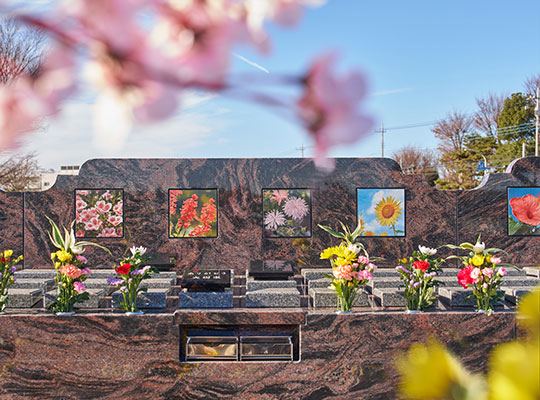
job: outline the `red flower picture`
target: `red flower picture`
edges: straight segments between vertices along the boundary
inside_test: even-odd
[[[508,235],[540,235],[540,188],[536,187],[510,187],[508,190]]]
[[[217,237],[217,210],[218,197],[216,189],[201,189],[197,190],[191,189],[169,189],[169,237],[174,238],[208,238]]]

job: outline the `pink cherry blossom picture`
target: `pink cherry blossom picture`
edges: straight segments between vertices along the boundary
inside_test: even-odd
[[[263,189],[263,236],[269,238],[291,238],[312,237],[311,189]]]
[[[123,237],[123,189],[75,189],[75,236],[78,238],[119,238]]]

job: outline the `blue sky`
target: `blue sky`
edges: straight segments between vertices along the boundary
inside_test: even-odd
[[[340,69],[359,68],[367,74],[370,84],[370,94],[364,106],[377,119],[377,129],[382,123],[388,130],[385,135],[385,157],[406,145],[435,148],[437,143],[427,124],[445,117],[450,111],[475,112],[475,98],[494,93],[522,92],[525,79],[540,72],[540,0],[487,0],[423,1],[329,0],[323,7],[307,10],[300,24],[291,29],[271,25],[269,29],[272,39],[272,52],[266,56],[246,47],[234,49],[236,53],[266,68],[270,73],[263,72],[237,58],[233,58],[232,73],[274,78],[283,73],[301,74],[315,56],[328,50],[337,50],[341,56]],[[186,94],[182,111],[172,119],[150,126],[136,127],[125,144],[97,144],[92,135],[92,96],[86,91],[66,104],[63,114],[56,120],[46,122],[44,128],[28,137],[21,151],[36,150],[42,167],[58,169],[60,165],[82,164],[86,159],[102,157],[300,157],[299,147],[312,145],[310,139],[297,123],[260,105],[231,99],[224,95],[193,92]],[[379,157],[381,153],[380,133],[374,132],[370,137],[356,145],[335,149],[330,155],[340,157]],[[294,90],[283,90],[279,96],[293,99]],[[393,128],[422,123],[427,125],[408,129]],[[50,1],[40,0],[32,2],[46,8]]]

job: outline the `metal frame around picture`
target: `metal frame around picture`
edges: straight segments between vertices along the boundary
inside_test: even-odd
[[[363,238],[377,238],[381,239],[388,238],[406,238],[407,232],[407,220],[406,211],[407,201],[406,197],[407,193],[407,187],[356,187],[355,196],[356,209],[355,216],[355,228],[358,223],[358,213],[359,209],[358,198],[358,190],[399,190],[397,189],[403,190],[403,198],[404,204],[403,209],[404,231],[403,235],[394,235],[382,236],[378,235],[374,236],[360,236]]]
[[[215,188],[179,188],[175,187],[173,188],[168,188],[167,197],[167,216],[168,214],[167,223],[167,235],[169,239],[215,239],[219,237],[219,214],[220,210],[219,203],[219,189],[214,187]],[[214,190],[216,193],[216,236],[187,237],[183,236],[176,237],[170,235],[170,225],[171,221],[170,208],[170,190],[180,190],[199,191],[203,191]]]
[[[288,239],[309,238],[313,237],[313,216],[312,203],[313,189],[309,188],[261,188],[261,205],[262,239]],[[305,190],[309,191],[309,197],[308,208],[309,206],[310,236],[265,236],[264,217],[264,192],[269,190]]]
[[[96,236],[92,237],[86,236],[80,237],[76,237],[76,239],[97,239],[102,240],[119,239],[123,239],[125,235],[126,226],[125,207],[125,193],[123,188],[75,188],[73,192],[73,209],[74,213],[75,229],[77,224],[76,220],[77,216],[76,201],[77,191],[81,190],[96,191],[120,191],[122,196],[122,236],[108,237],[98,237]]]
[[[506,218],[505,216],[506,232],[507,236],[514,237],[540,237],[540,229],[538,234],[510,234],[509,231],[510,205],[509,204],[510,199],[509,195],[510,189],[526,189],[531,188],[529,189],[535,188],[539,190],[540,192],[540,186],[535,186],[529,185],[531,186],[508,186],[506,192]]]

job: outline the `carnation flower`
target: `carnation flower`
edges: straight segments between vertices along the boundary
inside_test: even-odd
[[[78,282],[74,282],[73,286],[76,292],[77,291],[79,293],[86,291],[86,289],[83,283],[76,281]]]

